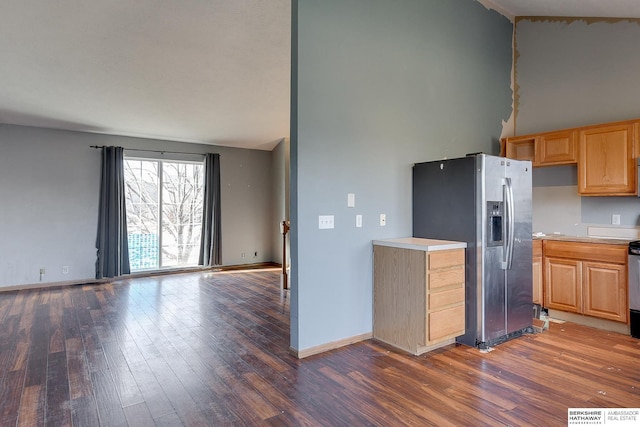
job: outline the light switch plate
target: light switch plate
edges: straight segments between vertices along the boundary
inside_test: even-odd
[[[348,193],[347,202],[347,207],[351,208],[355,207],[355,193]]]
[[[319,218],[319,229],[333,229],[334,227],[334,215],[320,215]]]
[[[380,226],[386,226],[386,214],[382,213],[384,214],[380,214]]]

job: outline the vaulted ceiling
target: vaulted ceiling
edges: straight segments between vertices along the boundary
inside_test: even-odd
[[[0,4],[0,123],[26,125],[262,149],[271,149],[276,141],[289,135],[291,0],[191,0],[184,2],[166,2],[154,0],[106,0],[102,1],[46,0],[11,1]]]
[[[291,0],[189,0],[185,2],[161,2],[157,0],[110,0],[83,2],[76,0],[31,0],[27,1],[3,1],[0,7],[0,123],[24,125],[269,150],[282,138],[289,136]],[[640,2],[635,0],[480,0],[507,16],[593,16],[640,17]]]
[[[640,2],[636,0],[478,0],[483,3],[494,6],[505,15],[510,17],[527,16],[542,16],[555,17],[559,16],[578,17],[635,18],[640,18]]]

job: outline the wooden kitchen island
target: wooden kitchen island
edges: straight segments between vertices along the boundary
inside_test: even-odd
[[[465,333],[465,253],[466,243],[461,242],[415,238],[400,238],[373,241],[374,268],[373,323],[373,338],[403,351],[416,355],[456,342],[454,338]]]

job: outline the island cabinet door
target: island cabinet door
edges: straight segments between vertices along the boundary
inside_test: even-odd
[[[545,282],[545,306],[549,308],[570,312],[580,313],[582,310],[582,267],[580,261],[566,259],[544,258]]]
[[[432,252],[428,256],[427,311],[427,326],[425,338],[425,344],[429,345],[464,334],[465,328],[465,255],[464,248],[457,250]]]
[[[583,269],[584,304],[583,313],[589,315],[621,322],[627,322],[627,293],[625,287],[627,280],[627,269],[624,265],[590,262],[583,262]]]

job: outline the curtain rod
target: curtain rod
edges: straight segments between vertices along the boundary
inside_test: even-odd
[[[164,153],[175,154],[200,155],[208,154],[206,153],[201,153],[183,152],[164,150],[139,149],[127,148],[123,147],[124,150],[129,151],[153,152],[157,153],[166,154]],[[90,148],[95,148],[97,149],[104,148],[107,146],[101,146],[91,145]],[[215,154],[220,154],[218,153],[212,153]]]

